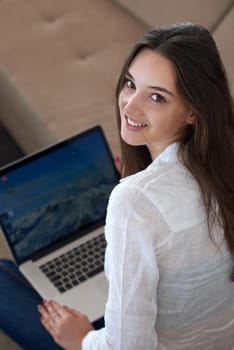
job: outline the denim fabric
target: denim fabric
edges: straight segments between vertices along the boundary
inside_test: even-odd
[[[44,329],[39,320],[40,316],[36,306],[41,303],[42,299],[26,280],[12,261],[0,259],[0,327],[4,332],[24,349],[27,350],[57,350],[61,349],[53,340],[51,336]],[[104,326],[104,319],[102,318],[93,323],[94,328],[98,329]]]
[[[41,298],[24,278],[19,271],[13,262],[6,260],[0,260],[0,327],[4,332],[24,349],[27,350],[57,350],[61,349],[53,340],[40,323],[40,316],[37,310],[37,305],[41,303]]]

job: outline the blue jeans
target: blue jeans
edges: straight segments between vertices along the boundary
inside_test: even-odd
[[[61,349],[43,327],[39,321],[40,316],[36,305],[41,304],[42,300],[38,294],[25,279],[12,261],[6,260],[0,260],[0,327],[4,332],[24,349],[27,350],[57,350]],[[103,327],[103,319],[93,324],[96,329]]]

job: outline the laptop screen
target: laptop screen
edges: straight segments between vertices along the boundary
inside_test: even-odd
[[[108,198],[112,189],[117,183],[119,178],[108,146],[101,128],[97,126],[78,135],[50,147],[0,170],[0,221],[3,231],[17,263],[21,263],[50,248],[56,243],[83,235],[94,226],[104,222]]]

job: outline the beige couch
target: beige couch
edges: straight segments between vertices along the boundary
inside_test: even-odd
[[[29,153],[92,125],[97,123],[102,124],[114,154],[119,152],[115,121],[114,98],[115,85],[121,65],[130,45],[150,27],[180,21],[192,21],[201,23],[210,29],[216,39],[232,82],[232,91],[234,96],[234,48],[232,35],[234,31],[234,9],[232,0],[97,0],[13,0],[0,2],[0,121],[7,129],[25,153]],[[0,242],[0,256],[9,256],[4,243]]]

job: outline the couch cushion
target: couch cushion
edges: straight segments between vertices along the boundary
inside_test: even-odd
[[[233,2],[232,0],[188,0],[144,0],[146,1],[138,0],[115,0],[144,22],[150,26],[158,26],[165,25],[177,22],[192,22],[199,23],[205,26],[209,29],[211,29],[216,25],[220,18],[230,6]]]
[[[157,26],[165,25],[178,22],[185,22],[189,21],[201,24],[209,29],[212,33],[216,41],[225,65],[231,84],[232,90],[232,94],[234,97],[234,43],[232,38],[234,30],[234,15],[233,0],[188,0],[156,0],[143,0],[115,0],[130,12],[134,14],[138,19],[152,27]]]
[[[42,137],[42,143],[48,144],[48,138],[41,135],[43,127],[58,138],[63,138],[84,128],[97,123],[102,123],[113,151],[118,153],[118,141],[115,122],[114,99],[114,91],[117,78],[124,57],[130,44],[144,32],[146,27],[137,21],[117,4],[109,0],[40,0],[34,1],[12,0],[0,2],[0,52],[1,62],[8,75],[12,78],[31,107],[35,110],[37,115],[35,125],[32,113],[30,117],[31,129],[34,123],[34,130],[32,134],[36,134],[39,119],[42,124],[38,137]],[[27,153],[36,149],[39,145],[25,140],[22,134],[15,131],[14,137]],[[15,124],[11,123],[10,128],[17,130],[20,121],[15,113]],[[7,127],[7,119],[3,122]],[[26,137],[30,138],[29,132]]]
[[[234,42],[233,38],[234,30],[234,6],[222,20],[217,28],[214,33],[214,37],[216,41],[220,51],[229,79],[233,98],[234,96]]]

